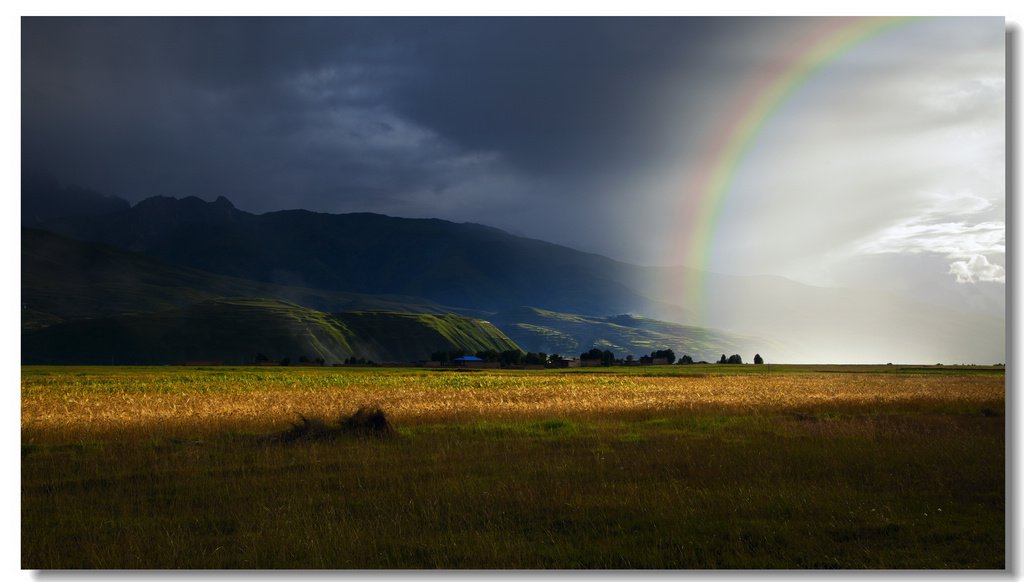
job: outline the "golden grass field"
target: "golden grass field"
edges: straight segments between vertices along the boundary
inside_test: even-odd
[[[954,373],[787,373],[776,366],[776,373],[734,375],[713,373],[652,374],[484,372],[461,373],[316,369],[144,369],[114,374],[101,368],[27,368],[22,375],[21,421],[24,442],[64,442],[78,438],[114,438],[142,433],[199,436],[228,431],[270,431],[286,427],[300,415],[334,419],[351,413],[364,404],[379,405],[397,425],[462,422],[479,419],[623,417],[642,418],[687,412],[768,415],[815,411],[867,413],[884,410],[922,411],[953,408],[1002,409],[1005,399],[1004,374]]]
[[[1005,374],[1001,368],[799,367],[707,366],[559,371],[429,371],[413,369],[23,367],[21,382],[21,552],[23,569],[221,568],[228,569],[518,569],[523,568],[618,569],[825,568],[1002,569],[1006,567]],[[335,426],[365,404],[382,408],[398,436],[380,440],[332,428],[325,438],[280,439],[304,416]]]

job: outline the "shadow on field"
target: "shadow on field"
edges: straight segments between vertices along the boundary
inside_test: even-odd
[[[331,440],[347,436],[352,436],[362,438],[390,439],[398,436],[398,432],[380,408],[376,406],[362,406],[355,413],[348,417],[343,417],[335,424],[329,424],[321,420],[308,418],[300,414],[300,423],[292,423],[292,427],[282,432],[265,436],[262,441],[272,443],[283,443]]]

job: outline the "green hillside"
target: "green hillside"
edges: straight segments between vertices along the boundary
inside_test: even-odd
[[[756,352],[766,357],[780,349],[780,345],[755,338],[742,336],[721,331],[660,321],[632,315],[621,315],[604,318],[558,313],[527,307],[521,307],[502,312],[492,317],[491,321],[524,350],[574,356],[596,347],[602,350],[610,350],[618,357],[647,355],[656,350],[671,349],[678,357],[689,355],[696,361],[717,361],[723,353],[728,355],[739,354],[747,361],[751,361]]]
[[[491,349],[498,351],[518,349],[517,345],[494,326],[488,322],[452,314],[419,314],[376,311],[351,311],[331,314],[334,324],[347,330],[351,335],[350,343],[357,356],[362,354],[387,353],[390,361],[403,362],[428,359],[431,353],[440,349],[460,348],[471,354]]]
[[[525,350],[574,356],[595,346],[613,351],[617,356],[640,355],[666,348],[701,359],[717,359],[722,352],[744,354],[749,360],[758,344],[715,331],[636,317],[605,318],[564,314],[530,308],[513,309],[496,314],[442,306],[418,297],[351,293],[252,281],[198,270],[104,244],[79,241],[36,229],[22,228],[22,353],[24,363],[169,363],[182,360],[219,360],[229,363],[251,362],[259,352],[273,359],[323,358],[332,364],[352,356],[381,361],[406,362],[427,358],[435,350],[461,348],[470,353],[488,349],[503,351],[514,347],[509,338]],[[453,266],[441,261],[432,267],[441,275]],[[450,313],[489,319],[493,325]],[[262,297],[267,299],[224,299],[220,297]],[[476,292],[468,286],[462,294]]]
[[[464,349],[471,352],[486,349],[502,351],[518,347],[490,323],[461,316],[367,311],[363,312],[328,313],[304,308],[284,301],[252,298],[218,298],[173,310],[64,322],[22,333],[22,364],[163,364],[191,360],[216,360],[235,365],[252,363],[260,352],[275,361],[288,357],[295,363],[302,355],[313,361],[322,357],[329,365],[353,356],[381,362],[407,362],[427,358],[436,350]]]

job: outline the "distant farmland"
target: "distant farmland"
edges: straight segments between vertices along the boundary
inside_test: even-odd
[[[558,371],[437,371],[406,369],[22,367],[22,568],[95,568],[1005,568],[1005,377],[1002,367],[708,366]],[[354,411],[365,405],[379,406],[398,435],[382,439],[351,429]]]

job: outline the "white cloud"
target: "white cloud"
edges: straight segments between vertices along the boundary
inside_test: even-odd
[[[981,281],[1005,283],[1005,271],[1003,267],[989,262],[985,254],[1005,254],[1005,222],[991,221],[971,225],[964,222],[927,222],[926,218],[919,217],[891,227],[860,246],[860,252],[866,254],[881,254],[885,253],[906,254],[933,253],[942,254],[951,259],[958,259],[951,264],[948,273],[955,275],[958,283],[971,283]]]
[[[980,77],[971,79],[966,79],[930,88],[922,97],[922,102],[925,106],[942,113],[959,115],[974,114],[981,116],[989,115],[996,109],[1005,103],[1005,80],[1000,78]]]
[[[951,264],[949,273],[956,275],[956,279],[958,283],[973,283],[976,281],[984,281],[1005,283],[1005,269],[1001,266],[989,263],[986,257],[982,255],[976,255],[967,260],[957,261]]]
[[[986,255],[1005,254],[1005,222],[1001,220],[967,221],[965,217],[982,214],[990,215],[994,206],[989,200],[962,189],[956,192],[930,192],[922,197],[923,203],[917,214],[870,236],[858,245],[857,252],[865,254],[879,254],[890,253],[903,254],[936,253],[955,260],[947,273],[955,275],[958,283],[982,281],[1005,282],[1005,271],[1003,267],[989,262]]]
[[[990,201],[967,190],[961,190],[954,192],[933,191],[925,195],[927,206],[924,211],[929,215],[938,216],[952,214],[974,214],[990,208],[994,205]]]
[[[998,221],[990,221],[971,225],[964,222],[929,222],[915,218],[886,229],[859,247],[860,252],[869,254],[882,253],[911,253],[930,252],[946,254],[953,258],[967,258],[982,253],[1005,253],[1005,223]]]

